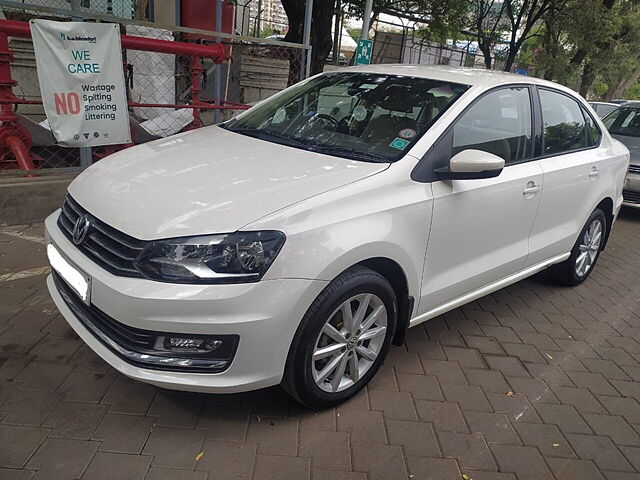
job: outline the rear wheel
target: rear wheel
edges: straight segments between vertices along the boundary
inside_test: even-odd
[[[302,403],[313,408],[323,408],[339,403],[353,396],[367,384],[379,368],[390,346],[396,326],[397,310],[395,294],[389,282],[376,272],[363,267],[357,267],[342,274],[327,286],[313,303],[305,315],[294,337],[288,358],[282,385],[288,393]]]
[[[570,256],[566,261],[552,267],[550,271],[556,279],[565,284],[572,286],[580,284],[588,277],[595,266],[604,245],[604,241],[606,234],[607,224],[604,212],[600,209],[596,209],[590,216],[582,230],[573,248]]]

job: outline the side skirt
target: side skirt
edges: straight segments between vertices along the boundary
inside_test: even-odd
[[[519,281],[543,270],[549,266],[563,261],[570,257],[570,252],[554,257],[532,266],[507,277],[450,301],[410,320],[409,327],[412,327],[470,302]]]

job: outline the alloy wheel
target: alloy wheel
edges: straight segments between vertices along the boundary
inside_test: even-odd
[[[329,393],[340,392],[350,387],[360,380],[373,365],[383,346],[387,329],[387,309],[379,297],[369,292],[351,297],[339,306],[329,317],[323,326],[316,340],[311,361],[311,369],[315,383],[322,390]]]
[[[588,273],[594,264],[601,246],[602,240],[603,227],[601,222],[599,219],[595,219],[589,226],[589,227],[585,232],[578,248],[579,252],[575,264],[575,271],[578,277],[583,277]]]

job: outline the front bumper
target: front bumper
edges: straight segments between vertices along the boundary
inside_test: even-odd
[[[290,343],[301,319],[309,306],[326,285],[325,281],[298,279],[264,280],[256,283],[229,285],[179,285],[156,282],[144,279],[115,276],[97,265],[76,248],[63,234],[56,223],[59,211],[55,211],[45,222],[47,242],[52,242],[68,261],[91,277],[91,304],[121,324],[139,329],[180,334],[238,335],[239,341],[231,364],[222,373],[198,373],[145,368],[125,360],[87,328],[65,301],[51,275],[47,281],[50,293],[57,306],[70,325],[89,347],[112,366],[126,376],[162,387],[181,390],[228,393],[252,390],[278,384],[282,377]]]
[[[640,167],[632,166],[629,170],[633,169],[635,171],[629,171],[626,177],[623,192],[623,205],[632,207],[640,208],[640,173],[636,173],[636,170],[640,171]]]

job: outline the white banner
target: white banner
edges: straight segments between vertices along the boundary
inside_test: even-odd
[[[115,24],[74,22],[60,22],[36,19],[30,21],[37,66],[37,71],[44,108],[51,129],[58,143],[64,146],[91,146],[129,143],[131,138],[127,105],[119,27]]]

